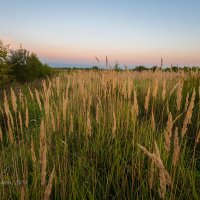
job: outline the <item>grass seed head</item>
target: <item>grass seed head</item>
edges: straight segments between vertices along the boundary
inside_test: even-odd
[[[178,129],[176,126],[174,137],[174,143],[173,158],[173,162],[174,168],[177,164],[177,162],[179,158],[180,151],[179,140],[178,133]]]
[[[170,112],[168,116],[167,126],[165,132],[165,148],[168,153],[170,150],[171,137],[172,133],[173,124],[173,120],[171,112]]]
[[[150,85],[149,85],[145,99],[145,102],[144,107],[147,112],[149,107],[150,93]]]
[[[13,89],[12,88],[11,86],[11,100],[13,109],[16,114],[17,110],[17,101],[15,93]]]

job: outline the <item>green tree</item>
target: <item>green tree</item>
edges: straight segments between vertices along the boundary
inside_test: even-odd
[[[49,65],[45,64],[41,66],[39,73],[39,77],[44,77],[51,76],[53,73],[54,72],[53,69],[50,68]]]
[[[92,70],[98,70],[100,69],[96,66],[91,67]]]
[[[30,66],[29,65],[30,54],[29,53],[26,49],[20,49],[16,50],[11,50],[10,56],[9,59],[9,63],[11,66],[12,71],[12,75],[15,76],[16,79],[22,81],[31,80],[33,76],[34,78],[34,73],[32,76],[32,70]]]
[[[31,53],[27,50],[21,48],[17,50],[13,50],[9,48],[9,45],[4,45],[2,40],[0,40],[0,84],[4,82],[8,82],[12,79],[16,79],[20,81],[28,81],[33,80],[40,77],[44,77],[52,75],[53,70],[46,64],[43,65],[43,64],[39,59],[36,54],[32,53]]]
[[[22,81],[28,81],[33,80],[40,77],[44,77],[50,75],[51,73],[50,67],[47,65],[43,65],[39,59],[36,54],[32,53],[31,54],[25,49],[20,49],[16,50],[12,50],[10,56],[9,60],[10,64],[12,67],[12,75],[15,76],[16,79]]]
[[[136,65],[135,70],[140,72],[148,70],[146,67],[141,65],[142,66],[137,66]]]
[[[10,69],[8,64],[7,63],[8,56],[9,52],[9,45],[4,45],[3,41],[1,39],[0,41],[0,84],[7,81],[9,78],[9,71]]]

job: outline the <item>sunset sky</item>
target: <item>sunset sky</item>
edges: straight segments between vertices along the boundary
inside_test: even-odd
[[[24,48],[36,53],[43,62],[56,66],[89,66],[98,65],[95,56],[99,58],[100,62],[99,66],[105,66],[105,56],[107,55],[111,65],[116,59],[121,65],[125,64],[129,66],[144,65],[150,66],[155,65],[159,65],[161,57],[163,58],[165,67],[172,64],[181,66],[186,65],[200,65],[200,0],[123,0],[21,0],[0,0],[0,38],[6,43],[10,43],[12,48],[19,48],[20,42]]]

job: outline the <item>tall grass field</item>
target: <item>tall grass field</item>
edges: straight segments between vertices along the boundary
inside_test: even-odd
[[[19,88],[12,87],[1,91],[2,95],[0,102],[0,199],[36,199],[105,200],[109,199],[118,200],[140,199],[147,200],[165,199],[170,200],[200,200],[200,72],[163,72],[159,71],[153,72],[135,72],[127,70],[121,71],[108,70],[94,71],[73,70],[69,72],[63,71],[54,77],[42,80],[39,86],[35,87],[30,84]]]

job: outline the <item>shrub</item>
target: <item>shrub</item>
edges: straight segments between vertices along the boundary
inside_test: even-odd
[[[31,81],[38,78],[52,75],[53,71],[47,64],[43,64],[39,59],[36,54],[32,53],[25,49],[19,48],[21,49],[15,50],[9,49],[9,45],[4,45],[2,40],[0,40],[0,84],[1,84],[5,82],[10,82],[10,80],[15,79],[19,81]]]
[[[39,77],[43,77],[50,76],[53,74],[53,69],[52,69],[46,64],[45,64],[41,66],[39,74]]]
[[[139,71],[139,72],[143,71],[147,71],[149,69],[144,66],[136,66],[135,69],[135,71]]]
[[[12,67],[12,75],[15,76],[16,79],[20,81],[29,81],[33,80],[37,78],[43,77],[51,75],[51,70],[49,66],[45,64],[44,66],[38,58],[36,54],[32,53],[31,54],[25,49],[20,49],[15,51],[13,50],[12,49],[9,61]]]

